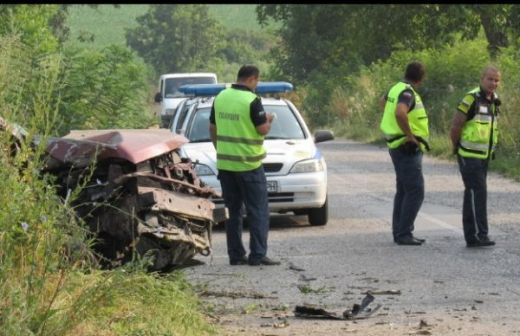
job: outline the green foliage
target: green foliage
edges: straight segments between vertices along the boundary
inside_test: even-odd
[[[426,65],[426,77],[423,83],[418,89],[429,114],[432,150],[430,154],[451,159],[451,145],[448,134],[457,105],[467,91],[478,86],[482,69],[490,62],[486,47],[486,40],[480,39],[471,41],[463,41],[443,48],[418,51],[397,51],[388,60],[377,62],[353,75],[347,76],[333,93],[328,101],[322,101],[325,110],[324,114],[333,116],[328,125],[334,125],[338,134],[368,141],[380,141],[382,137],[379,127],[382,111],[378,104],[378,99],[397,81],[402,79],[406,65],[413,60],[419,60]],[[517,167],[520,160],[520,145],[518,141],[520,137],[520,116],[513,111],[520,102],[520,79],[515,74],[520,73],[520,55],[516,48],[511,47],[503,50],[496,63],[502,73],[502,82],[498,90],[503,102],[501,107],[499,151],[497,153],[498,160],[492,162],[491,167],[513,177],[520,178]]]
[[[17,156],[10,155],[13,142],[9,132],[0,131],[0,219],[0,336],[47,335],[51,336],[88,335],[209,335],[217,332],[205,321],[199,304],[188,283],[178,273],[162,277],[145,273],[143,264],[138,260],[132,265],[110,272],[96,270],[87,233],[66,201],[56,195],[52,177],[41,174],[43,164],[42,159],[47,137],[55,128],[56,116],[62,101],[54,95],[68,87],[60,81],[72,77],[63,75],[62,58],[52,54],[40,58],[38,63],[23,62],[32,56],[16,36],[0,37],[0,115],[9,121],[18,120],[30,126],[25,139],[19,142]],[[117,47],[107,53],[113,57],[113,62],[127,68],[125,53]],[[98,53],[102,61],[91,65],[104,66],[104,53]],[[39,135],[37,147],[31,141]],[[26,107],[31,107],[31,113],[26,113]],[[20,72],[31,75],[20,77]],[[74,64],[92,64],[82,61]]]
[[[70,30],[70,39],[67,43],[68,46],[74,45],[84,47],[102,48],[112,44],[121,45],[126,45],[125,34],[125,30],[135,28],[138,24],[136,18],[145,14],[151,5],[118,5],[117,7],[113,5],[66,5],[69,14],[67,20]],[[213,17],[229,30],[246,29],[251,32],[259,33],[263,30],[256,20],[255,4],[208,4],[209,14]]]
[[[0,36],[10,34],[19,35],[22,43],[32,49],[37,53],[53,52],[58,48],[59,42],[49,24],[59,10],[59,5],[0,5]]]
[[[138,27],[128,30],[126,36],[128,45],[135,50],[147,62],[153,66],[158,73],[179,72],[187,72],[203,70],[207,70],[207,64],[214,56],[219,47],[222,36],[222,26],[210,16],[207,5],[157,5],[150,8],[146,14],[137,18]]]
[[[213,54],[208,56],[208,61],[197,69],[217,73],[220,82],[235,82],[236,74],[242,64],[251,63],[258,65],[262,72],[262,79],[266,80],[270,78],[279,79],[280,77],[276,75],[271,76],[272,59],[267,53],[274,45],[276,40],[274,34],[266,30],[277,25],[271,24],[260,29],[260,25],[256,22],[255,9],[256,5],[229,5],[218,4],[214,5],[207,5],[210,17],[220,23],[224,36],[220,37]],[[157,5],[121,5],[116,8],[112,5],[98,5],[94,7],[82,5],[67,6],[69,17],[71,37],[66,46],[80,46],[92,49],[101,49],[111,44],[126,45],[125,30],[135,30],[139,25],[136,18],[147,14],[148,10],[152,10]],[[190,7],[190,5],[176,5],[180,7]],[[171,55],[171,48],[165,51]],[[162,43],[158,48],[165,49]],[[165,22],[166,27],[171,23]],[[153,80],[154,87],[157,80]],[[161,73],[156,68],[156,73]]]
[[[371,66],[363,69],[359,74],[348,77],[345,83],[346,96],[351,103],[345,114],[347,125],[360,125],[379,131],[379,124],[382,112],[378,104],[378,99],[387,92],[394,83],[403,78],[406,65],[413,60],[421,61],[426,66],[426,77],[423,83],[417,90],[422,97],[430,117],[430,127],[432,131],[444,134],[450,126],[451,120],[457,104],[465,92],[478,85],[481,70],[488,60],[484,40],[458,42],[452,47],[447,47],[440,49],[429,49],[421,51],[399,51],[393,54],[387,61],[375,63]]]
[[[97,311],[91,310],[82,322],[70,329],[66,335],[77,335],[78,332],[83,335],[141,335],[145,336],[170,335],[182,336],[187,335],[214,335],[217,330],[206,322],[200,312],[201,306],[190,286],[181,274],[176,272],[162,276],[155,274],[147,274],[142,271],[128,271],[123,268],[114,271],[104,272],[95,271],[90,274],[77,273],[73,284],[75,288],[89,287],[105,295],[94,295],[98,298],[93,302],[97,307]]]
[[[285,52],[277,61],[285,72],[299,82],[303,81],[310,82],[314,80],[313,74],[338,67],[349,68],[351,72],[380,59],[385,59],[395,50],[419,50],[455,42],[456,36],[473,37],[478,31],[478,18],[462,6],[432,5],[344,5],[260,5],[258,10],[259,20],[270,18],[282,21],[280,48],[284,48]]]
[[[255,10],[257,5],[251,4],[208,4],[210,14],[229,30],[241,30],[246,29],[250,32],[259,33],[262,29],[259,23],[258,24]]]
[[[63,84],[56,93],[62,98],[59,107],[59,115],[62,121],[58,132],[63,133],[71,129],[114,128],[146,128],[154,122],[153,116],[147,106],[149,92],[147,88],[149,74],[145,65],[140,61],[127,49],[120,46],[113,45],[100,50],[90,49],[68,49],[65,53],[64,65],[62,75]]]
[[[35,147],[29,145],[37,127],[31,127],[25,141],[20,141],[17,157],[12,157],[8,149],[12,141],[5,132],[0,132],[0,177],[2,184],[0,191],[0,279],[0,334],[5,335],[32,335],[36,334],[55,335],[49,331],[50,321],[56,313],[54,309],[55,300],[67,275],[66,268],[81,268],[89,255],[85,234],[71,213],[71,209],[61,203],[53,189],[51,178],[40,175],[46,133],[41,134],[39,146]],[[26,122],[31,125],[39,124],[39,130],[50,130],[53,119],[54,101],[50,95],[57,76],[57,58],[41,58],[37,68],[43,72],[33,82],[4,76],[0,76],[0,86],[5,89],[0,97],[0,115],[11,121],[19,119],[26,106],[31,106],[33,110]],[[18,39],[12,36],[0,39],[0,74],[9,75],[27,67],[15,61],[23,50]],[[12,96],[13,91],[35,88],[31,96],[21,93],[18,97],[33,97],[29,103]]]

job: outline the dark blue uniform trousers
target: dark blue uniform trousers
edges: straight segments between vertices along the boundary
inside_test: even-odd
[[[458,160],[459,168],[465,188],[464,192],[463,209],[463,229],[466,242],[474,242],[479,239],[486,238],[488,234],[487,207],[487,183],[486,183],[488,167],[488,160],[473,158],[469,158],[458,155]]]
[[[422,162],[423,154],[420,150],[412,154],[406,153],[400,149],[388,149],[394,166],[396,177],[396,193],[394,198],[394,202],[392,222],[392,229],[394,240],[411,237],[414,229],[414,223],[423,201],[424,197],[424,180],[422,172]]]
[[[243,221],[242,210],[242,205],[245,204],[249,226],[250,236],[249,244],[250,248],[249,260],[258,260],[265,256],[267,251],[267,242],[269,227],[269,215],[267,187],[265,173],[262,165],[255,170],[243,172],[236,172],[221,170],[219,172],[219,179],[225,204],[229,211],[229,218],[226,223],[227,250],[230,261],[238,260],[245,257],[246,253],[242,240]]]

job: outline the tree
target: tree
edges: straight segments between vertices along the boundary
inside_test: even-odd
[[[119,128],[146,128],[155,120],[147,108],[148,93],[147,70],[142,60],[138,60],[134,53],[126,47],[111,45],[100,50],[90,49],[68,49],[65,53],[64,66],[61,72],[61,85],[55,92],[55,97],[60,97],[59,116],[61,123],[58,130],[62,135],[72,129]]]
[[[206,69],[208,63],[214,56],[219,47],[223,34],[223,29],[217,21],[210,17],[207,5],[157,5],[151,7],[146,14],[137,18],[138,24],[136,28],[126,31],[127,44],[137,52],[144,60],[152,65],[158,73],[193,71]]]
[[[467,8],[461,5],[290,5],[258,5],[257,12],[259,21],[262,25],[269,19],[283,22],[280,31],[282,39],[280,48],[285,49],[279,61],[288,74],[292,74],[295,79],[300,81],[308,79],[312,73],[322,72],[324,67],[335,67],[344,65],[353,70],[378,60],[387,58],[395,50],[407,49],[418,50],[430,47],[437,47],[454,41],[460,36],[467,38],[476,36],[478,32],[478,17]]]
[[[510,18],[511,10],[511,5],[474,5],[470,7],[478,16],[482,25],[488,44],[488,49],[491,59],[495,60],[499,53],[501,48],[506,48],[509,44],[508,32],[512,22]]]

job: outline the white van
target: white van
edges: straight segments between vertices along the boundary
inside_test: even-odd
[[[160,76],[159,83],[159,91],[155,96],[155,102],[160,104],[160,108],[161,128],[168,128],[171,119],[172,119],[174,112],[180,101],[187,97],[182,93],[178,91],[178,88],[183,85],[190,84],[212,84],[217,83],[217,75],[214,73],[172,73],[170,74],[164,74]]]

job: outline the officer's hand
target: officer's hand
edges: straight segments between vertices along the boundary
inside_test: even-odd
[[[416,137],[412,135],[413,136],[406,136],[406,143],[412,143],[416,145],[418,147],[420,144]]]
[[[420,150],[418,142],[417,142],[408,141],[403,144],[403,149],[406,154],[412,155],[416,154]]]

